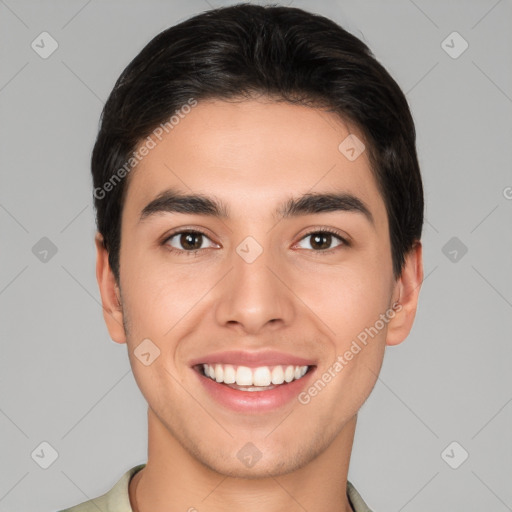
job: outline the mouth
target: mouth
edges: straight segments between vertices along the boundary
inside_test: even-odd
[[[192,367],[207,393],[219,404],[229,409],[239,412],[254,413],[270,411],[283,406],[293,400],[309,384],[316,369],[316,365],[298,365],[248,366],[218,363],[200,363]]]
[[[205,377],[210,379],[218,383],[226,385],[233,389],[250,392],[271,390],[278,386],[284,385],[302,379],[307,372],[314,370],[314,365],[283,365],[252,367],[227,364],[208,364],[204,363],[193,366],[195,370]]]

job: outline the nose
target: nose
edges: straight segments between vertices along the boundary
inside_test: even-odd
[[[239,333],[254,334],[260,333],[265,330],[273,330],[289,326],[293,321],[295,310],[293,303],[293,294],[286,285],[286,276],[276,260],[276,256],[269,251],[264,250],[254,261],[247,260],[238,253],[234,251],[232,258],[232,269],[222,282],[218,291],[220,295],[215,312],[217,321],[221,326],[235,328]]]

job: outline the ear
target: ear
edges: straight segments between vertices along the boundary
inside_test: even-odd
[[[405,340],[411,330],[417,309],[418,299],[423,277],[422,246],[421,242],[417,241],[405,257],[404,266],[400,277],[396,282],[393,295],[399,302],[395,309],[395,316],[389,321],[386,340],[386,345],[396,345]]]
[[[122,307],[120,301],[120,290],[118,286],[108,260],[108,252],[105,247],[103,238],[101,234],[97,233],[95,237],[95,242],[97,251],[96,272],[96,276],[99,287],[102,303],[104,319],[111,338],[118,343],[126,343],[126,336],[123,324],[123,316]]]

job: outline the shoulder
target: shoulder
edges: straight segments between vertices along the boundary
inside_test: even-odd
[[[125,472],[122,476],[109,491],[102,495],[68,508],[58,511],[59,512],[98,512],[99,509],[102,512],[133,512],[130,505],[128,489],[129,489],[129,483],[134,474],[143,468],[146,464],[139,464]]]

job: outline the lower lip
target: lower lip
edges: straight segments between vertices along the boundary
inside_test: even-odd
[[[199,370],[192,369],[198,376],[201,383],[214,400],[225,407],[237,412],[251,413],[268,412],[279,408],[297,398],[300,393],[309,383],[317,367],[313,367],[301,378],[297,380],[277,386],[272,389],[260,391],[242,391],[232,388],[227,385],[219,383],[210,378],[203,375]]]

